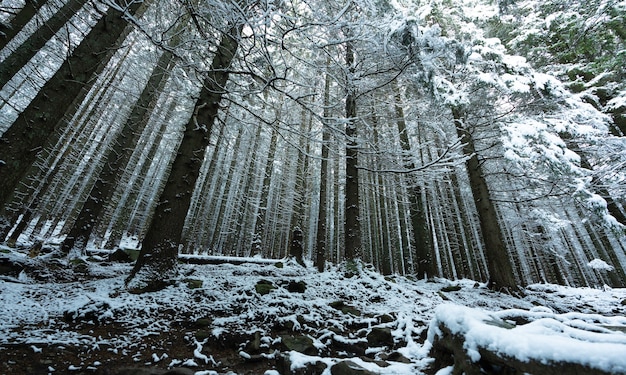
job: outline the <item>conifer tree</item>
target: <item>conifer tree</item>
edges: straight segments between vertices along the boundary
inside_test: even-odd
[[[177,257],[186,215],[189,208],[194,187],[200,173],[200,169],[210,138],[210,133],[217,117],[222,97],[226,92],[226,86],[229,76],[229,70],[238,50],[243,23],[231,25],[222,35],[192,115],[185,128],[183,137],[171,167],[169,175],[158,201],[152,221],[143,241],[141,251],[134,267],[127,280],[130,283],[141,270],[141,276],[136,280],[138,284],[137,289],[147,291],[160,289],[168,285],[177,273]]]
[[[347,93],[345,106],[346,126],[346,177],[345,200],[345,259],[350,261],[361,258],[360,206],[359,195],[357,123],[356,93],[352,81],[347,84]],[[354,73],[355,69],[354,63],[354,51],[353,53],[351,42],[346,43],[345,61],[348,72]]]
[[[142,93],[136,102],[130,115],[105,159],[104,166],[87,199],[84,203],[75,221],[61,245],[62,254],[67,254],[74,250],[78,253],[83,253],[90,236],[104,207],[103,203],[111,199],[118,178],[130,159],[133,150],[137,145],[142,127],[147,123],[147,115],[154,105],[166,82],[172,68],[173,54],[169,51],[165,51],[159,59]]]
[[[22,8],[11,18],[9,22],[5,23],[0,22],[0,49],[4,48],[25,26],[30,20],[34,18],[39,10],[46,4],[48,0],[27,0]],[[14,13],[1,7],[0,10],[10,13]]]
[[[128,20],[115,7],[110,7],[62,65],[54,75],[42,88],[28,106],[6,132],[2,136],[3,140],[0,144],[0,192],[0,226],[11,226],[13,221],[7,218],[6,205],[10,200],[14,191],[37,157],[40,151],[54,134],[64,128],[63,116],[74,107],[74,103],[82,101],[88,88],[96,81],[95,77],[105,68],[106,64],[129,31]],[[139,17],[145,10],[147,3],[135,2],[125,9],[129,16]]]
[[[455,105],[452,109],[455,127],[463,146],[463,152],[467,158],[466,166],[473,197],[478,213],[482,236],[485,243],[485,253],[487,260],[489,275],[489,287],[493,289],[514,291],[518,289],[508,251],[498,217],[481,164],[470,129],[466,125],[467,114],[463,108]]]
[[[66,24],[73,15],[77,13],[80,9],[87,1],[85,0],[69,0],[65,5],[56,12],[50,19],[45,22],[26,40],[18,47],[6,58],[0,62],[0,87],[3,87],[47,42]]]

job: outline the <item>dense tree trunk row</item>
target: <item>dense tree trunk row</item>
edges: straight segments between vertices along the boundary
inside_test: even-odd
[[[467,158],[466,165],[473,197],[477,210],[483,238],[485,245],[485,253],[487,261],[489,274],[489,284],[496,289],[516,289],[518,284],[515,278],[507,247],[503,235],[496,209],[479,159],[471,131],[466,124],[467,117],[463,108],[453,107],[452,112],[456,130],[463,145],[463,151]]]
[[[27,0],[24,5],[7,24],[0,23],[0,49],[3,49],[19,32],[23,30],[28,23],[35,17],[39,9],[40,9],[48,3],[48,0],[40,0],[36,1],[32,0]]]
[[[119,177],[130,159],[132,150],[136,148],[142,131],[142,127],[146,125],[147,113],[154,108],[157,96],[161,93],[171,69],[170,65],[174,59],[171,53],[165,51],[161,56],[154,69],[149,80],[139,98],[135,103],[131,113],[113,145],[105,159],[103,169],[91,190],[75,221],[61,245],[61,252],[68,254],[73,248],[77,248],[78,253],[82,253],[85,248],[103,208],[103,203],[110,200]]]
[[[476,89],[485,99],[482,105],[450,104],[434,96],[429,86],[396,66],[384,65],[394,58],[374,60],[363,51],[373,47],[364,31],[369,27],[352,21],[353,4],[335,13],[346,22],[337,28],[331,21],[324,32],[340,36],[337,43],[319,43],[307,50],[302,44],[291,46],[291,35],[307,31],[280,19],[286,26],[281,54],[274,51],[275,40],[260,31],[254,4],[241,1],[231,13],[218,6],[203,4],[229,29],[220,34],[213,23],[188,13],[151,16],[144,24],[138,21],[150,3],[132,3],[124,17],[110,7],[93,26],[83,26],[84,38],[4,133],[0,145],[0,235],[9,245],[38,240],[60,244],[63,255],[79,256],[89,244],[100,247],[141,246],[141,254],[129,280],[138,275],[140,288],[159,289],[175,277],[177,252],[280,258],[288,256],[296,227],[302,230],[301,251],[322,271],[331,263],[360,260],[373,264],[382,274],[413,274],[420,277],[471,278],[488,282],[493,288],[515,290],[517,286],[539,281],[563,284],[623,286],[626,282],[625,238],[598,224],[565,193],[544,194],[546,184],[508,167],[503,157],[498,108],[490,88]],[[17,34],[7,33],[0,81],[10,86],[18,73],[41,48],[86,4],[80,0],[69,0],[50,16],[44,25],[21,44],[8,46]],[[624,225],[624,211],[617,196],[593,170],[594,162],[572,140],[567,147],[581,155],[580,166],[589,172],[596,192],[607,200],[607,212]],[[28,3],[10,23],[20,28],[36,16],[39,5]],[[150,30],[163,17],[169,25],[161,35]],[[612,270],[590,268],[590,261],[603,259]],[[207,44],[202,58],[190,57],[194,46]],[[407,33],[400,49],[411,53]],[[464,83],[450,80],[460,90]],[[322,70],[323,82],[314,82]]]
[[[170,169],[169,175],[160,196],[149,228],[144,238],[140,255],[128,279],[132,280],[143,267],[145,276],[146,288],[150,289],[159,288],[173,277],[172,271],[176,271],[176,264],[185,218],[190,205],[193,192],[210,138],[211,131],[218,115],[219,106],[226,89],[230,68],[237,51],[243,24],[230,26],[222,36],[192,115],[185,128],[182,140]]]
[[[0,63],[0,87],[4,86],[50,39],[65,25],[74,14],[88,2],[85,0],[69,0],[49,19],[46,21],[44,26],[38,28],[27,40],[14,50],[4,59]]]
[[[96,81],[96,76],[101,73],[106,64],[128,33],[127,22],[117,11],[111,8],[106,12],[50,80],[44,85],[30,104],[2,136],[3,142],[0,143],[0,158],[3,162],[0,166],[0,207],[4,207],[10,200],[13,192],[51,136],[65,125],[62,120],[66,111],[82,101],[87,88]],[[139,17],[145,9],[145,3],[135,3],[127,9],[131,16]]]

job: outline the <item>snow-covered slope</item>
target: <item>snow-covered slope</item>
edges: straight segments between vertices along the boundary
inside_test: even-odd
[[[4,275],[0,280],[0,373],[23,373],[46,370],[50,373],[102,373],[127,367],[156,368],[184,367],[201,374],[230,373],[282,373],[317,364],[320,373],[328,374],[334,364],[350,359],[350,364],[379,374],[415,374],[429,370],[431,341],[427,339],[428,327],[436,322],[455,322],[459,331],[469,335],[471,342],[484,344],[486,340],[506,351],[512,341],[472,327],[484,317],[522,317],[531,322],[515,328],[515,344],[536,343],[544,336],[557,343],[564,343],[568,358],[558,356],[545,345],[528,345],[514,353],[547,359],[572,359],[577,350],[611,350],[614,356],[588,356],[602,368],[626,368],[626,357],[614,353],[626,353],[626,334],[619,331],[626,328],[626,290],[574,288],[552,285],[531,285],[520,298],[495,292],[474,281],[420,280],[396,276],[382,276],[366,266],[332,268],[323,274],[290,262],[274,264],[247,263],[242,265],[181,265],[181,277],[178,283],[158,292],[139,294],[130,294],[123,284],[131,266],[91,259],[63,282],[53,281],[53,273],[46,274],[39,263],[16,254],[3,254],[2,258],[24,263],[25,269],[16,277]],[[48,263],[48,269],[53,266],[70,273],[61,263]],[[431,328],[430,339],[436,335],[436,328]],[[598,343],[599,329],[603,335],[602,343]]]

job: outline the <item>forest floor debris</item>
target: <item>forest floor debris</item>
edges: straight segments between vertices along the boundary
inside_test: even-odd
[[[356,274],[336,266],[321,274],[311,266],[304,268],[293,262],[197,265],[180,264],[180,282],[158,292],[138,294],[129,293],[123,283],[131,264],[112,262],[98,256],[87,258],[80,264],[66,264],[43,257],[29,258],[22,253],[1,253],[3,272],[0,279],[0,373],[23,374],[268,374],[327,374],[336,373],[411,374],[434,373],[428,324],[445,319],[445,312],[463,307],[468,315],[495,314],[511,324],[525,324],[510,317],[519,316],[528,321],[549,318],[564,326],[605,332],[615,345],[626,344],[626,289],[574,288],[547,284],[531,285],[518,297],[492,291],[473,280],[421,280],[395,275],[384,276],[363,265]],[[551,353],[538,353],[547,358]]]

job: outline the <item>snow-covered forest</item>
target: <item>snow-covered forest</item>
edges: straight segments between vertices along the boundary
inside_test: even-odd
[[[603,290],[617,300],[626,283],[626,1],[611,0],[338,0],[215,0],[128,1],[124,0],[4,0],[0,1],[0,286],[7,304],[14,304],[23,285],[70,283],[112,277],[112,269],[125,274],[105,287],[109,294],[173,291],[196,270],[186,263],[244,263],[240,272],[264,274],[278,260],[289,265],[277,278],[313,278],[308,282],[321,284],[346,274],[378,280],[377,274],[406,281],[399,290],[437,289],[425,283],[461,280],[483,291],[506,292],[518,297],[544,290]],[[425,361],[424,347],[411,352],[415,340],[407,328],[393,337],[407,345],[406,359]],[[101,296],[90,301],[110,319],[130,299],[102,302]],[[11,330],[30,322],[6,318],[0,347],[16,342]],[[131,257],[133,266],[110,266],[111,255]],[[446,321],[446,313],[430,311],[421,320]],[[584,312],[605,315],[623,313],[625,298],[619,308]],[[411,320],[408,312],[393,321],[402,325]],[[565,313],[576,305],[551,309],[551,313]],[[383,298],[391,310],[398,300]],[[523,315],[524,320],[540,319],[537,314]]]

